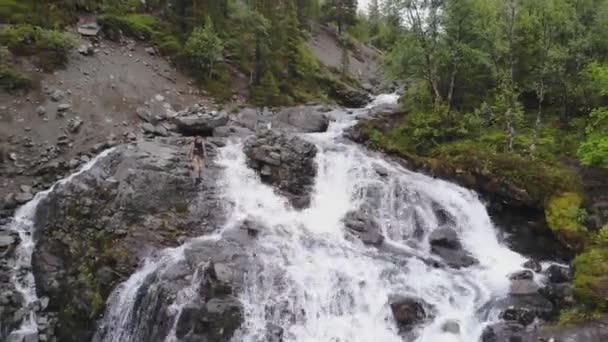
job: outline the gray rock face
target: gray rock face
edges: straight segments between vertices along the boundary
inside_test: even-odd
[[[351,108],[359,108],[363,107],[368,104],[371,100],[370,94],[362,90],[358,90],[351,87],[344,87],[342,88],[334,89],[331,94],[336,100],[340,105]]]
[[[373,218],[370,207],[363,206],[357,211],[348,212],[344,220],[345,227],[350,230],[362,240],[365,244],[376,245],[380,245],[384,241],[384,237],[381,232],[381,228]]]
[[[275,123],[288,125],[287,129],[292,127],[299,131],[309,133],[320,132],[324,132],[327,130],[329,123],[329,119],[325,114],[321,112],[323,108],[319,106],[298,106],[294,107],[286,108],[277,113],[275,117]]]
[[[275,132],[270,130],[262,130],[255,136],[246,141],[244,149],[247,159],[248,166],[257,171],[264,182],[272,185],[282,194],[287,197],[294,208],[301,209],[310,205],[310,193],[314,184],[314,178],[316,174],[316,164],[314,160],[317,150],[316,146],[298,137]]]
[[[203,183],[196,187],[190,175],[190,163],[187,157],[189,139],[180,138],[118,146],[110,155],[98,161],[92,169],[55,188],[38,206],[35,217],[37,244],[32,257],[38,295],[48,297],[47,312],[56,314],[59,321],[55,327],[55,337],[61,341],[89,341],[95,329],[95,320],[103,313],[106,299],[116,285],[133,272],[144,257],[152,251],[175,245],[188,236],[199,236],[220,226],[222,221],[221,199],[215,182],[220,170],[211,161],[204,172]],[[211,159],[216,153],[211,146],[208,150]]]

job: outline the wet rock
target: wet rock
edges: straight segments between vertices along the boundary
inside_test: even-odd
[[[540,263],[533,259],[529,259],[529,260],[525,262],[522,266],[527,269],[529,269],[537,273],[541,272],[542,268]]]
[[[493,324],[485,328],[482,334],[481,339],[482,342],[528,342],[529,340],[525,331],[525,329],[522,325],[512,322],[502,322]]]
[[[299,106],[295,107],[286,108],[277,113],[275,117],[275,122],[278,124],[282,123],[294,128],[299,131],[308,133],[317,132],[325,132],[329,125],[329,118],[324,113],[320,112],[320,107],[316,106]]]
[[[457,334],[455,335],[460,334],[460,326],[458,322],[453,320],[449,320],[442,325],[442,331],[448,333]]]
[[[506,321],[516,322],[524,326],[530,325],[536,318],[544,319],[546,320],[551,319],[554,313],[554,307],[552,303],[539,294],[535,294],[531,295],[512,295],[498,302],[496,306],[498,308],[502,307],[501,311],[500,318]]]
[[[447,265],[454,268],[459,268],[468,267],[477,263],[478,262],[463,249],[457,234],[456,231],[450,228],[438,228],[433,231],[429,237],[429,242],[431,246],[431,251],[435,254],[442,258]]]
[[[294,208],[301,209],[310,205],[310,193],[314,184],[314,178],[316,174],[316,165],[314,159],[317,152],[316,146],[298,137],[276,132],[269,130],[262,130],[254,137],[250,138],[246,141],[244,149],[247,159],[248,166],[260,173],[263,182],[273,185],[280,193],[287,197]]]
[[[105,303],[112,290],[134,271],[148,253],[177,244],[178,238],[203,235],[221,224],[222,210],[217,187],[218,167],[210,160],[205,171],[205,176],[200,188],[195,186],[190,176],[190,163],[184,152],[183,140],[169,138],[164,141],[141,141],[116,147],[109,155],[97,161],[91,169],[73,178],[69,182],[56,187],[36,207],[37,243],[31,257],[38,295],[49,299],[47,311],[58,312],[59,319],[56,324],[49,320],[49,328],[54,328],[58,340],[68,342],[90,341],[95,328],[95,322],[104,313]],[[168,296],[175,296],[177,291],[191,282],[170,281],[170,287],[141,301],[140,312],[155,321],[150,333],[167,333],[173,321],[154,310],[164,311]],[[155,335],[144,340],[156,341],[164,339]],[[207,150],[212,159],[215,154],[215,149],[211,147]],[[141,318],[142,324],[148,324],[145,318]],[[79,163],[81,158],[74,158]]]
[[[560,309],[568,308],[574,305],[574,295],[572,285],[567,283],[556,284],[550,283],[540,289],[539,292],[546,298],[553,303],[556,309],[562,310]]]
[[[423,323],[429,316],[425,307],[429,306],[421,300],[409,297],[396,296],[390,299],[390,307],[398,327],[401,332],[413,330],[414,326]]]
[[[366,206],[362,206],[359,210],[347,213],[343,221],[346,228],[353,232],[366,244],[379,246],[384,241],[384,237],[382,234],[380,226],[374,219],[370,208]]]
[[[512,295],[529,295],[537,293],[539,289],[538,285],[531,279],[512,279],[511,285],[509,293]]]
[[[514,280],[518,280],[533,279],[534,277],[534,275],[532,271],[528,270],[523,270],[511,274],[509,275],[509,279]]]
[[[571,272],[569,268],[553,264],[549,266],[545,272],[549,280],[553,283],[563,283],[572,281],[572,276]]]
[[[429,237],[429,243],[433,246],[443,247],[451,249],[458,249],[462,247],[457,232],[450,228],[440,228],[434,230]]]
[[[431,249],[432,252],[442,258],[445,263],[450,267],[458,269],[461,268],[465,268],[473,265],[477,263],[477,260],[471,256],[465,251],[461,249],[452,249],[439,246],[432,246]]]

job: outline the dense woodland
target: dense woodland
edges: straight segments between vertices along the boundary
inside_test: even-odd
[[[372,0],[367,11],[358,11],[356,0],[150,0],[62,0],[0,0],[0,22],[13,24],[0,31],[0,83],[7,90],[26,87],[30,81],[14,67],[15,56],[32,55],[47,71],[66,64],[68,51],[74,47],[74,40],[60,29],[74,23],[77,13],[96,12],[107,36],[119,31],[134,38],[149,41],[179,66],[199,79],[202,86],[219,99],[231,96],[231,74],[240,73],[248,76],[251,102],[260,105],[286,105],[328,98],[338,87],[357,86],[357,81],[346,72],[349,61],[348,52],[344,54],[342,70],[334,70],[321,66],[305,43],[320,25],[332,25],[338,32],[345,52],[358,40],[376,47],[382,56],[386,76],[406,86],[402,98],[403,122],[389,130],[368,127],[371,140],[377,147],[404,155],[441,160],[457,168],[470,169],[508,181],[524,189],[529,197],[544,206],[548,225],[579,255],[576,260],[575,292],[579,305],[562,315],[567,320],[608,311],[608,301],[601,290],[608,281],[608,227],[594,227],[588,224],[580,178],[570,165],[608,168],[608,0]]]

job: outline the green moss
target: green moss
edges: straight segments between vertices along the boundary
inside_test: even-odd
[[[581,250],[587,241],[588,232],[585,226],[581,223],[585,212],[581,207],[583,201],[581,197],[578,193],[570,192],[565,192],[549,199],[545,206],[545,218],[550,229],[557,233],[561,240],[576,250]]]
[[[575,276],[573,286],[574,293],[576,300],[588,310],[597,310],[604,311],[608,310],[608,247],[604,245],[595,245],[576,257],[574,262]]]

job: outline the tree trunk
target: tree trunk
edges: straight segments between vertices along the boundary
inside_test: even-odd
[[[450,75],[450,82],[448,94],[447,103],[447,114],[449,114],[451,110],[452,106],[454,90],[455,90],[455,82],[457,71],[455,67],[454,66]]]
[[[538,143],[542,121],[541,120],[543,107],[544,97],[544,89],[545,87],[544,80],[541,80],[538,91],[538,97],[539,102],[538,104],[537,113],[534,130],[533,135],[533,139],[532,144],[530,148],[533,155],[536,150]]]

